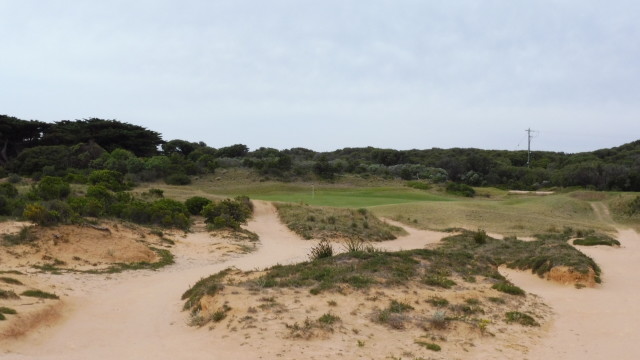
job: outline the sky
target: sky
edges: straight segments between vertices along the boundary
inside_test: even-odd
[[[532,129],[531,149],[573,153],[617,146],[640,139],[640,4],[637,0],[233,0],[94,0],[0,0],[0,114],[49,122],[90,118],[115,119],[160,132],[165,140],[202,141],[215,148],[241,143],[252,149],[265,146],[280,149],[303,147],[319,151],[368,146],[399,149],[418,149],[464,147],[488,149],[522,150],[527,148],[527,129]]]

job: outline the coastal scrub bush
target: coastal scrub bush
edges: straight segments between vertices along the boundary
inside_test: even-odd
[[[240,225],[246,222],[253,212],[250,203],[247,197],[239,197],[233,200],[231,199],[227,199],[217,202],[213,202],[203,207],[201,215],[205,217],[205,221],[214,229],[229,228],[236,230],[240,228]]]
[[[475,190],[471,187],[468,185],[461,183],[449,182],[446,187],[446,192],[454,195],[468,197],[473,197],[475,194]]]
[[[204,207],[212,203],[212,201],[203,197],[197,196],[196,196],[188,198],[185,202],[185,205],[190,213],[193,215],[200,215]]]
[[[71,193],[70,185],[61,178],[59,177],[48,176],[44,176],[33,188],[33,193],[39,198],[44,200],[63,199],[67,197]]]

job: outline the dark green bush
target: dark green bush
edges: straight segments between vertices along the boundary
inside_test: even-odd
[[[187,185],[191,183],[191,180],[189,176],[183,173],[176,173],[168,175],[165,179],[165,183],[166,183],[170,185]]]
[[[37,197],[44,200],[63,199],[69,195],[71,191],[70,185],[61,178],[59,177],[45,176],[34,186],[33,191]]]
[[[124,182],[124,175],[118,171],[110,170],[95,170],[90,173],[88,179],[89,184],[94,185],[99,185],[113,191],[120,191],[128,189],[128,186]]]
[[[478,231],[474,233],[473,237],[476,244],[481,245],[486,244],[488,236],[487,235],[485,231],[479,229]]]
[[[195,197],[188,198],[185,202],[185,204],[189,212],[193,215],[200,215],[204,207],[212,203],[212,201],[203,197],[197,196],[193,196]]]
[[[205,218],[205,222],[209,223],[214,229],[226,228],[239,229],[241,223],[245,223],[251,215],[252,211],[248,198],[236,198],[235,200],[227,199],[217,202],[213,202],[207,205],[203,208],[201,213]]]
[[[446,189],[447,193],[449,193],[455,195],[469,197],[473,197],[475,194],[475,190],[467,184],[451,182],[447,184]]]
[[[513,295],[521,296],[525,296],[525,291],[515,285],[511,284],[507,282],[500,282],[493,285],[492,288],[505,293]]]
[[[18,190],[13,184],[9,183],[0,183],[0,195],[4,196],[8,198],[14,198],[19,195],[18,194]]]
[[[55,211],[49,211],[46,207],[39,203],[30,203],[26,205],[24,210],[23,215],[26,219],[35,223],[39,225],[45,226],[49,226],[57,224],[60,222],[61,218],[60,214]]]

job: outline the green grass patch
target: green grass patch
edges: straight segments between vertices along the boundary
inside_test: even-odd
[[[492,288],[497,290],[498,291],[512,295],[521,296],[525,296],[525,291],[515,285],[512,284],[508,282],[500,282],[493,285]]]
[[[397,301],[398,300],[392,300],[388,307],[388,310],[393,313],[400,313],[407,312],[415,309],[414,308],[414,307],[406,303]]]
[[[423,282],[427,285],[441,287],[447,289],[451,288],[451,287],[456,285],[455,281],[452,280],[444,276],[435,274],[437,275],[428,275],[424,278]]]
[[[206,295],[214,295],[224,288],[223,280],[231,271],[231,269],[226,269],[218,273],[202,279],[197,282],[182,295],[181,299],[186,300],[183,309],[185,310],[200,311],[200,299]]]
[[[14,299],[19,299],[19,297],[14,291],[8,290],[0,289],[0,299],[5,299],[9,300]]]
[[[332,325],[340,321],[340,317],[337,316],[329,313],[326,313],[319,317],[317,321],[322,324],[328,325]]]
[[[439,352],[437,351],[441,351],[441,346],[437,344],[423,341],[415,341],[415,343],[419,345],[424,347],[429,350]]]
[[[297,204],[285,203],[276,204],[280,219],[290,229],[306,239],[355,238],[370,241],[381,241],[394,239],[398,236],[407,233],[401,228],[390,225],[382,221],[365,209],[361,208],[357,210],[351,209],[320,207],[315,207]]]
[[[505,313],[505,318],[506,322],[511,323],[517,323],[521,325],[528,326],[540,326],[538,322],[531,316],[527,314],[521,312],[515,311]]]
[[[39,290],[27,290],[23,292],[20,295],[31,297],[46,299],[60,299],[57,295],[43,291]]]
[[[11,308],[5,307],[0,307],[0,314],[9,314],[13,315],[17,314],[17,311]]]
[[[621,246],[619,241],[609,237],[604,238],[596,236],[587,236],[586,238],[573,240],[573,245],[588,246],[604,245],[607,246]]]
[[[428,303],[435,307],[446,307],[449,305],[449,301],[447,299],[440,297],[434,296],[427,300]]]
[[[24,284],[20,281],[16,279],[9,277],[0,277],[0,282],[6,283],[7,284],[18,285],[22,285]]]

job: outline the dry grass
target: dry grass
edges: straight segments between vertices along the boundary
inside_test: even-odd
[[[508,196],[499,200],[491,199],[474,199],[446,202],[425,202],[374,207],[370,210],[378,215],[396,220],[422,229],[443,230],[451,228],[484,229],[490,232],[506,235],[529,236],[538,233],[546,232],[550,228],[562,228],[567,227],[592,229],[604,232],[613,232],[614,228],[609,223],[599,220],[594,213],[589,202],[572,196],[568,194],[557,194],[549,196]]]

